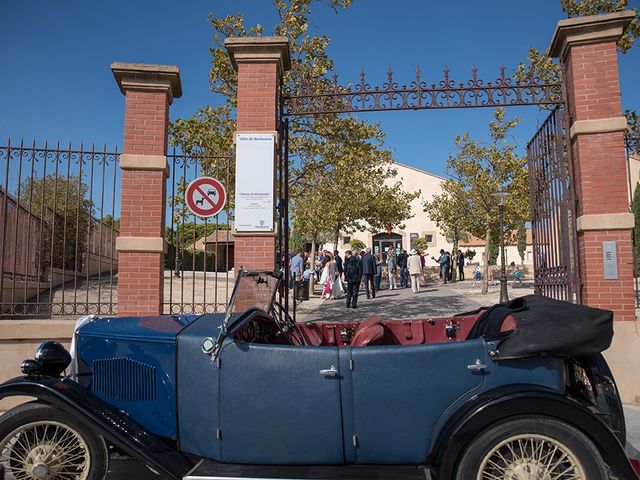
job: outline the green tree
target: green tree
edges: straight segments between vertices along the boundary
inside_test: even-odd
[[[467,249],[464,253],[465,258],[467,258],[471,262],[476,255],[476,251],[475,250]]]
[[[53,174],[40,178],[31,177],[21,182],[19,190],[19,199],[21,204],[35,215],[43,218],[44,222],[41,239],[42,251],[40,261],[42,269],[50,266],[69,270],[82,271],[82,259],[87,250],[88,231],[93,211],[93,203],[87,198],[88,186],[77,176],[72,175],[67,178],[57,176]]]
[[[360,251],[366,248],[366,245],[361,241],[357,239],[352,239],[350,243],[350,249],[355,252],[356,251]]]
[[[429,245],[429,243],[426,237],[421,237],[413,239],[411,246],[419,250],[424,254],[427,250]]]
[[[489,246],[489,259],[488,261],[489,265],[496,265],[498,256],[499,256],[500,250],[499,244],[497,243],[492,242]]]
[[[499,238],[499,227],[498,204],[493,194],[497,192],[505,192],[509,193],[505,201],[504,224],[504,232],[510,232],[527,219],[529,208],[528,176],[526,166],[526,159],[517,155],[515,151],[517,146],[507,143],[507,133],[518,123],[519,119],[505,120],[505,112],[503,108],[494,109],[494,117],[489,126],[491,142],[487,145],[471,139],[469,133],[457,136],[455,140],[456,152],[447,160],[447,167],[450,177],[442,183],[443,191],[447,192],[451,197],[463,199],[468,206],[462,219],[466,231],[479,238],[485,238],[485,252],[489,252],[491,244],[497,245]],[[489,255],[485,255],[483,287],[481,292],[488,293],[488,275]]]
[[[527,243],[527,231],[526,227],[523,222],[518,228],[517,233],[517,244],[518,252],[520,256],[521,260],[521,264],[525,264],[524,263],[526,253]]]
[[[105,225],[109,225],[114,227],[115,229],[119,230],[120,228],[120,220],[119,218],[115,219],[113,217],[111,214],[108,214],[102,217],[102,221]]]
[[[474,213],[470,209],[470,205],[467,200],[467,194],[464,189],[447,190],[449,189],[446,181],[442,183],[443,189],[443,193],[434,195],[431,201],[427,201],[423,203],[424,210],[435,223],[451,243],[453,243],[453,250],[457,251],[459,247],[459,242],[469,239],[464,227],[467,218]]]
[[[392,183],[396,173],[392,166],[391,154],[384,146],[384,134],[378,124],[370,124],[351,115],[328,114],[290,118],[289,140],[291,217],[295,228],[313,243],[328,232],[336,239],[339,231],[353,231],[367,224],[373,228],[397,226],[410,215],[410,207],[406,204],[411,201],[413,193],[403,193],[398,183]],[[210,15],[209,20],[215,31],[210,74],[210,89],[223,97],[224,104],[218,107],[204,107],[191,119],[177,120],[171,127],[171,142],[191,154],[209,156],[228,151],[233,144],[237,78],[223,43],[224,38],[232,36],[261,36],[265,30],[262,25],[246,26],[243,14],[238,13],[222,17]],[[293,94],[305,88],[317,92],[330,90],[332,82],[329,77],[334,65],[326,52],[330,39],[309,29],[314,4],[326,4],[336,12],[348,8],[352,0],[330,0],[326,1],[304,0],[272,0],[278,19],[272,30],[273,34],[286,36],[290,39],[291,69],[283,78],[284,89]],[[228,164],[222,160],[224,170],[234,172],[233,160]],[[232,173],[227,189],[232,199],[234,190]],[[174,201],[179,203],[182,195],[178,195]]]
[[[291,229],[289,237],[289,250],[294,253],[298,252],[303,251],[306,243],[306,239],[295,229]]]

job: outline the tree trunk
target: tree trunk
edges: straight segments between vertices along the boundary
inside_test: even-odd
[[[335,230],[335,236],[334,251],[337,250],[338,250],[339,234],[340,230],[340,226],[338,225]]]
[[[489,254],[491,235],[491,231],[489,227],[487,229],[485,240],[485,252],[484,257],[483,276],[482,289],[481,294],[488,294],[489,270]]]

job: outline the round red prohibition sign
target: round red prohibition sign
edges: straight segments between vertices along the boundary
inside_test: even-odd
[[[223,185],[216,179],[209,177],[199,177],[191,182],[188,186],[185,195],[186,204],[193,213],[201,217],[210,217],[216,215],[224,208],[226,201],[226,191]]]

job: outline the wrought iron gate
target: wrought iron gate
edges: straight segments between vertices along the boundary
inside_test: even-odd
[[[114,246],[119,232],[119,174],[117,150],[78,148],[20,143],[12,144],[10,140],[6,146],[0,146],[0,283],[0,316],[14,316],[114,314],[117,300],[116,279],[118,256]]]
[[[527,146],[530,190],[535,293],[576,303],[581,303],[580,282],[578,264],[575,197],[572,179],[572,167],[568,142],[568,132],[565,109],[557,106],[550,114]]]
[[[279,138],[280,137],[277,174],[278,200],[277,204],[278,220],[276,254],[276,268],[281,270],[284,275],[284,280],[281,284],[281,289],[279,293],[280,302],[285,311],[289,312],[289,277],[290,273],[289,264],[290,259],[289,244],[289,131],[289,120],[285,118],[280,120]],[[295,302],[294,300],[292,313],[295,318]]]
[[[170,174],[167,181],[168,211],[165,233],[168,249],[165,260],[163,313],[168,314],[195,313],[195,314],[221,312],[225,311],[233,286],[234,277],[233,273],[235,246],[233,231],[233,198],[235,174],[235,158],[231,153],[224,155],[212,155],[193,152],[187,154],[174,148],[167,157],[169,164]],[[211,218],[199,218],[185,207],[184,194],[188,184],[200,176],[209,176],[218,179],[225,187],[228,198],[223,211]]]

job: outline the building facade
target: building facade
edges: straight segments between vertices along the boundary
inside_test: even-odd
[[[390,183],[400,181],[407,192],[421,191],[420,195],[410,203],[412,217],[403,222],[404,228],[395,228],[389,231],[372,231],[340,232],[338,245],[329,244],[324,247],[333,250],[337,249],[341,254],[351,247],[351,242],[355,239],[362,241],[366,246],[371,247],[374,252],[384,254],[391,247],[404,249],[408,251],[413,247],[413,241],[417,238],[427,238],[428,244],[427,255],[434,255],[441,249],[452,250],[452,243],[447,241],[446,237],[424,211],[423,207],[424,201],[431,201],[435,195],[442,193],[441,183],[445,178],[404,164],[395,163],[394,167],[399,173]]]

